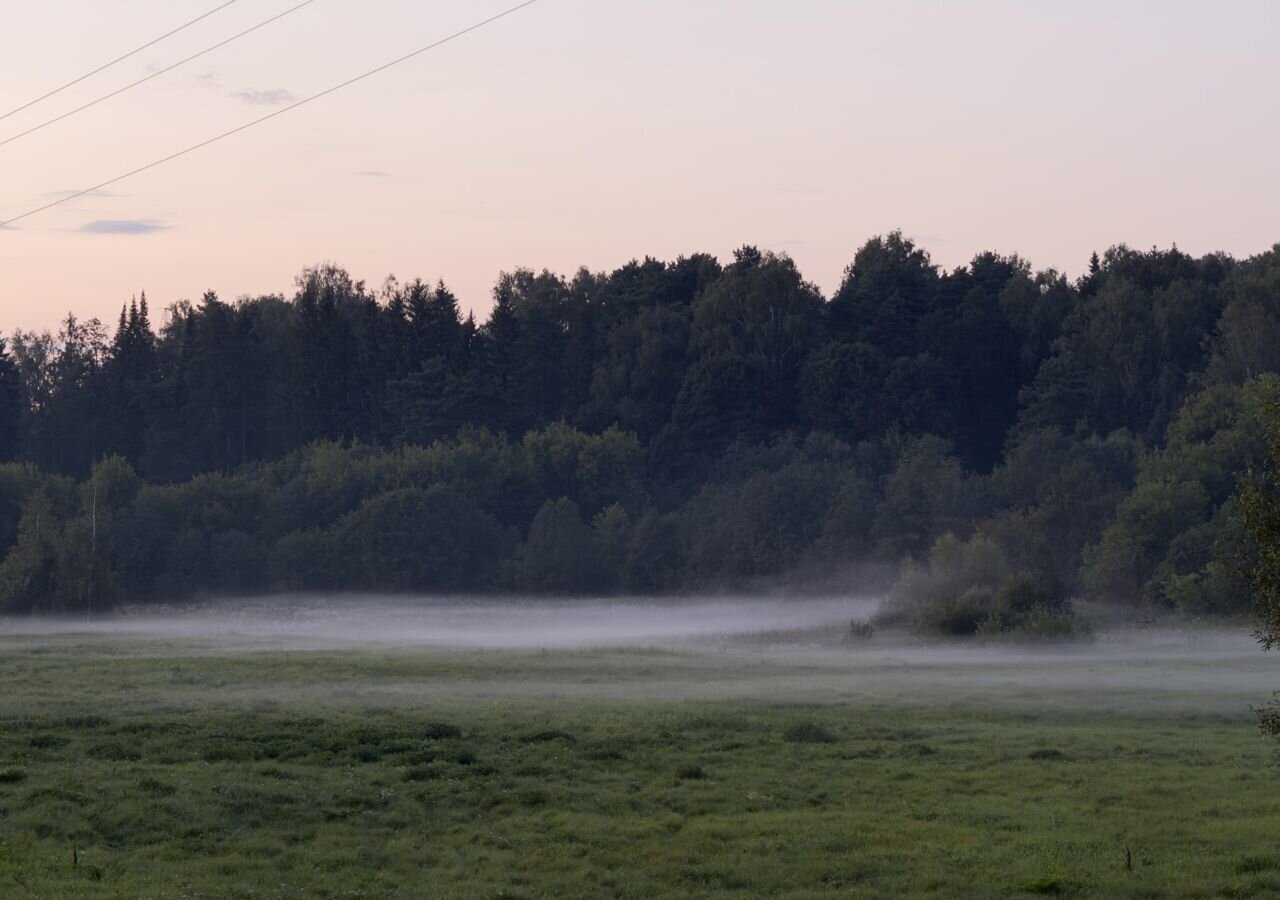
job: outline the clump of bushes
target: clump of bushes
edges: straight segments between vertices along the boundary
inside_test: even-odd
[[[847,638],[851,641],[865,641],[873,638],[875,631],[874,625],[871,621],[864,619],[852,619],[847,634]]]
[[[949,533],[934,543],[926,566],[908,562],[892,592],[887,617],[906,623],[921,633],[954,637],[1067,639],[1087,634],[1087,627],[1073,615],[1068,598],[1031,573],[1017,570],[999,546],[987,536],[978,535],[964,542]]]

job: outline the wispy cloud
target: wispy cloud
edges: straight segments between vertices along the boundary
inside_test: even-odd
[[[367,171],[359,171],[354,174],[360,177],[379,178],[387,178],[391,177],[390,173],[382,171],[372,170]]]
[[[98,220],[92,221],[82,226],[79,231],[83,233],[101,235],[145,235],[167,230],[172,227],[154,220],[146,219],[144,220]]]
[[[248,90],[236,91],[229,94],[232,98],[251,105],[283,105],[295,102],[298,98],[291,92],[285,89],[277,89],[259,90],[252,89]]]
[[[216,71],[211,70],[195,75],[194,79],[197,84],[207,87],[219,89],[223,86],[219,75]]]

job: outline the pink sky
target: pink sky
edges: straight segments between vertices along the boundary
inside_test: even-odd
[[[1266,0],[1223,2],[865,2],[854,0],[543,0],[520,14],[343,92],[155,171],[0,231],[0,330],[50,327],[69,310],[110,320],[129,297],[145,289],[155,310],[213,288],[224,297],[287,291],[301,267],[331,259],[375,286],[386,276],[442,278],[483,317],[497,272],[515,267],[611,269],[636,256],[728,252],[745,242],[787,252],[823,290],[833,291],[858,245],[871,235],[900,227],[950,267],[985,249],[1020,253],[1037,265],[1079,273],[1091,251],[1119,242],[1251,255],[1280,242],[1280,118],[1275,115],[1280,72],[1280,5]],[[126,95],[0,149],[0,220],[138,166],[268,112],[272,101],[313,93],[503,9],[512,0],[319,0],[305,10]],[[216,5],[215,0],[45,0],[10,11],[0,41],[0,113]],[[297,0],[243,0],[176,37],[0,125],[0,140],[294,5]]]

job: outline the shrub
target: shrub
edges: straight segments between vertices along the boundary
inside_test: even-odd
[[[1029,573],[1015,571],[1001,548],[988,538],[980,535],[964,542],[948,534],[934,543],[927,568],[909,564],[892,591],[889,616],[908,622],[918,632],[955,637],[976,636],[990,638],[1007,635],[1040,638],[1065,638],[1080,634],[1082,626],[1073,616],[1066,598]]]
[[[993,618],[1000,620],[994,593],[988,587],[971,587],[958,597],[947,597],[931,601],[919,607],[912,619],[914,627],[919,631],[950,636],[966,636],[976,634],[980,626],[984,626]]]
[[[862,641],[869,640],[874,637],[875,630],[874,625],[871,621],[863,619],[855,619],[850,622],[847,637],[851,640]]]
[[[1089,638],[1093,631],[1087,622],[1068,613],[1058,612],[1043,606],[1037,606],[1013,622],[1009,632],[1012,636],[1020,638],[1043,639]]]

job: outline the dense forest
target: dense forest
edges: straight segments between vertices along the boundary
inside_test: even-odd
[[[518,271],[499,277],[487,322],[464,318],[446,285],[389,280],[374,291],[333,265],[304,271],[294,295],[175,303],[155,328],[145,296],[126,305],[114,329],[68,315],[57,333],[12,332],[0,347],[0,611],[88,611],[124,603],[291,590],[606,592],[676,592],[734,587],[800,575],[834,578],[906,565],[896,591],[932,628],[957,633],[1065,620],[1072,597],[1210,613],[1241,612],[1249,596],[1230,560],[1247,542],[1236,497],[1238,477],[1265,456],[1264,410],[1280,396],[1280,247],[1248,260],[1116,247],[1094,258],[1078,280],[991,252],[949,272],[896,232],[859,248],[836,294],[827,299],[787,257],[744,247],[726,265],[706,255],[631,263],[610,274]]]

